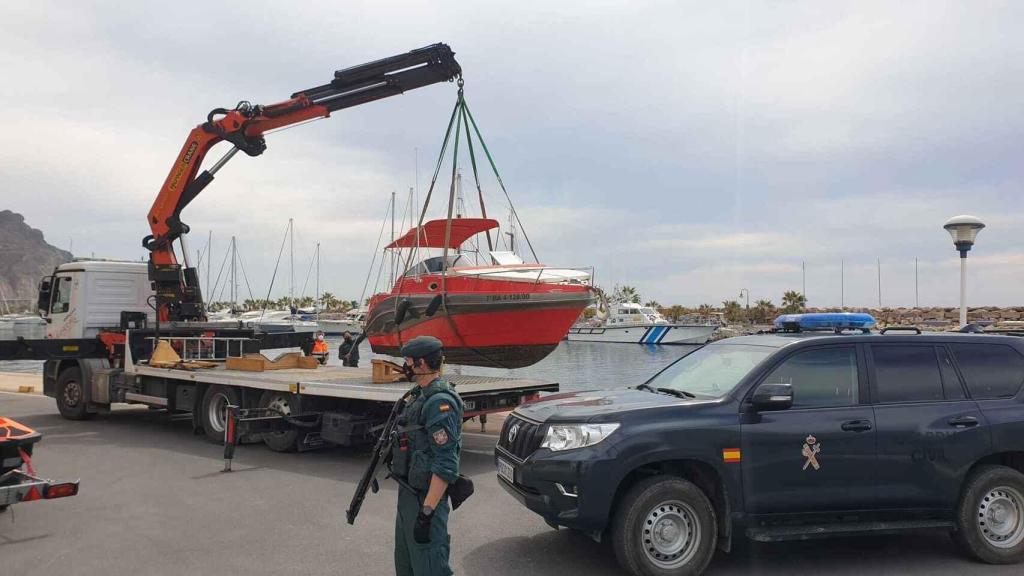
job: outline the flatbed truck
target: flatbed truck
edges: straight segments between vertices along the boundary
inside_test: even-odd
[[[312,333],[266,333],[240,324],[183,321],[156,324],[145,262],[78,261],[58,266],[52,275],[41,282],[40,307],[47,322],[47,339],[0,341],[0,359],[43,359],[42,389],[45,395],[55,398],[60,413],[66,418],[80,421],[110,411],[115,404],[138,404],[192,416],[193,430],[204,433],[212,442],[223,443],[229,406],[277,420],[271,432],[250,435],[278,451],[304,450],[332,445],[354,446],[375,441],[374,431],[384,421],[392,404],[412,385],[407,382],[374,384],[370,369],[326,365],[311,369],[297,368],[251,372],[226,369],[225,358],[251,353],[287,350],[311,351]],[[558,384],[546,381],[461,375],[449,375],[466,404],[465,418],[480,417],[484,422],[487,414],[510,410],[544,392],[558,391]],[[169,342],[183,360],[182,367],[156,367],[147,362],[158,339]],[[212,368],[188,368],[190,361],[210,362]]]

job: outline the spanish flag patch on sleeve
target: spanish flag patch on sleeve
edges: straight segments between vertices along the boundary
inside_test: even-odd
[[[442,412],[447,412],[451,409],[450,405],[446,404],[441,404],[439,407],[439,411]]]

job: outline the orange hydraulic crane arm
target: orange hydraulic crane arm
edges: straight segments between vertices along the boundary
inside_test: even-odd
[[[336,71],[331,82],[295,93],[286,101],[264,106],[242,101],[233,109],[217,108],[210,112],[206,121],[191,131],[148,214],[148,220],[152,233],[143,239],[143,246],[151,252],[149,274],[156,293],[160,320],[195,320],[205,318],[197,276],[189,261],[185,237],[190,228],[180,220],[181,211],[212,182],[217,171],[240,150],[251,156],[259,156],[266,148],[264,134],[270,130],[328,116],[334,111],[401,94],[405,91],[461,77],[461,69],[448,45],[435,44],[411,52]],[[204,159],[213,146],[222,141],[228,141],[234,146],[207,170],[199,172]],[[185,267],[178,263],[173,246],[174,240],[179,240]]]

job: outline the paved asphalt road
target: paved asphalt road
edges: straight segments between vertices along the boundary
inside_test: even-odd
[[[38,472],[53,478],[81,478],[81,494],[71,499],[19,504],[0,515],[0,573],[21,576],[202,574],[391,575],[394,486],[368,497],[355,527],[345,524],[344,513],[367,456],[340,449],[297,454],[276,454],[257,444],[239,448],[233,473],[221,474],[221,449],[190,433],[189,423],[160,413],[125,408],[87,422],[61,420],[51,399],[38,396],[0,393],[0,414],[20,420],[44,433],[35,461]],[[573,532],[553,530],[503,492],[494,477],[486,437],[468,438],[463,470],[476,481],[477,495],[452,516],[453,567],[457,574],[516,575],[621,574],[609,549]],[[1022,566],[997,567],[974,563],[961,556],[942,532],[913,535],[839,539],[769,545],[747,544],[742,551],[715,557],[708,574],[826,574],[830,576],[874,574],[1021,575]]]

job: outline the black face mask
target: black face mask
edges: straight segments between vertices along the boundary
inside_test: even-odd
[[[406,363],[402,363],[402,369],[404,374],[407,380],[411,382],[415,379],[416,375],[413,369],[413,367]]]

